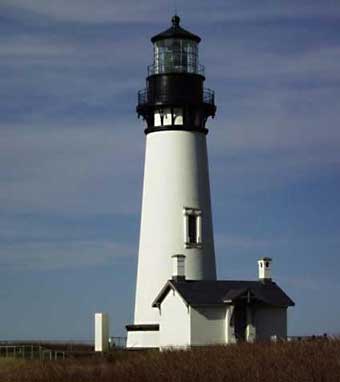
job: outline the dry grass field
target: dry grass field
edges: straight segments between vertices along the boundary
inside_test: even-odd
[[[218,346],[193,349],[189,351],[174,351],[160,352],[156,351],[142,352],[117,352],[104,357],[99,357],[84,359],[70,359],[63,361],[36,361],[0,360],[0,382],[130,382],[134,381],[157,382],[184,382],[188,381],[207,382],[300,382],[333,382],[340,381],[340,340],[315,340],[297,342],[246,344],[227,346]]]

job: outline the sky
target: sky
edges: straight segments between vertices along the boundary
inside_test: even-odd
[[[145,86],[146,68],[152,61],[151,36],[169,27],[174,8],[174,1],[90,0],[0,0],[0,339],[91,339],[93,335],[93,313],[101,311],[110,313],[111,336],[125,336],[124,326],[133,321],[133,314],[145,143],[142,121],[138,120],[135,111],[138,90]],[[217,113],[215,119],[208,121],[208,144],[214,230],[218,275],[222,279],[257,279],[257,258],[264,256],[273,257],[273,277],[297,304],[289,312],[289,335],[304,335],[324,333],[340,334],[340,107],[340,2],[336,0],[258,0],[210,0],[176,1],[183,27],[201,36],[200,61],[206,68],[206,86],[216,91]]]

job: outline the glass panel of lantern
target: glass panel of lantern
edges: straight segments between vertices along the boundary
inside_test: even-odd
[[[154,72],[155,74],[171,72],[178,72],[197,73],[198,65],[198,49],[197,42],[186,39],[170,38],[155,42],[154,47]]]

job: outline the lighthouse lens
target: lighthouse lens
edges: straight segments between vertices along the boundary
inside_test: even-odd
[[[164,39],[156,42],[154,46],[154,74],[175,72],[186,73],[198,73],[198,47],[195,41],[184,39]]]

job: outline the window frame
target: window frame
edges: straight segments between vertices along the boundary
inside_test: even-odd
[[[183,107],[167,107],[163,108],[155,109],[153,113],[153,123],[154,127],[164,127],[169,128],[173,126],[177,126],[176,127],[185,125],[184,124],[184,112]]]
[[[202,210],[195,208],[183,207],[184,225],[184,248],[202,248],[203,244],[202,239]],[[190,229],[190,218],[194,217],[195,226],[194,231],[196,236],[195,241],[191,241],[192,238],[189,231]]]

